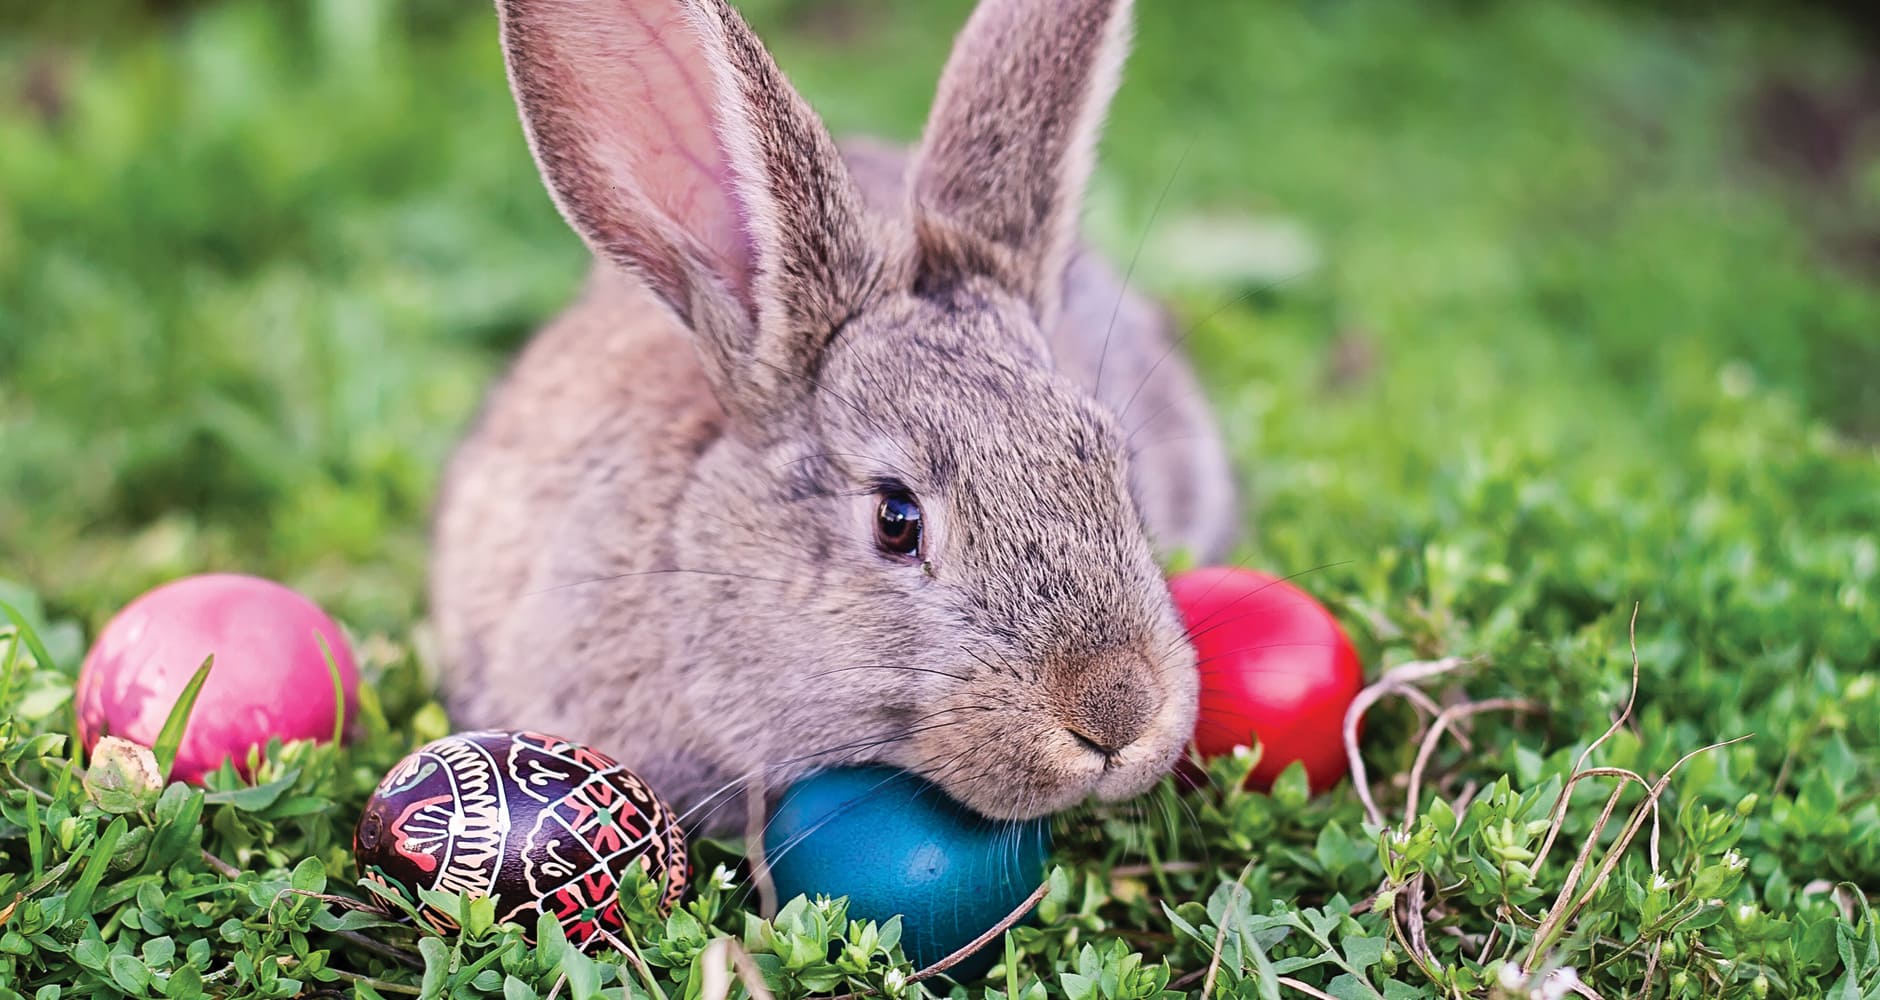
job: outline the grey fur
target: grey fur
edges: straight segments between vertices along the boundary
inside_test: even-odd
[[[432,592],[449,704],[459,725],[541,728],[613,752],[710,831],[743,818],[730,802],[744,779],[762,775],[772,790],[815,766],[878,760],[920,771],[982,814],[1016,818],[1142,791],[1171,765],[1192,732],[1198,674],[1149,540],[1217,559],[1234,539],[1233,486],[1218,434],[1161,312],[1074,243],[1075,216],[1100,118],[1124,53],[1125,0],[984,0],[957,46],[920,156],[858,142],[840,152],[740,19],[722,0],[499,0],[509,71],[529,140],[558,206],[599,257],[583,296],[530,343],[452,460],[438,514]],[[892,477],[919,496],[929,522],[926,567],[885,558],[873,544],[874,483]],[[988,143],[1010,152],[1011,171],[987,166]]]

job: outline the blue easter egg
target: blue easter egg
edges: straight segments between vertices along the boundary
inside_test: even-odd
[[[883,922],[898,914],[903,918],[902,947],[917,969],[932,964],[973,941],[1019,906],[1041,881],[1049,851],[1049,825],[1041,821],[1012,822],[986,819],[957,804],[936,786],[910,774],[881,766],[817,772],[787,790],[765,836],[765,851],[780,901],[800,895],[848,896],[850,918]],[[956,980],[981,977],[1004,953],[998,940],[948,971]]]

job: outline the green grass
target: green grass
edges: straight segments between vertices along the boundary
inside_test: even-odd
[[[1408,834],[1382,838],[1352,791],[1157,795],[1061,833],[1055,890],[990,988],[1029,1000],[1147,1000],[1173,983],[1246,998],[1301,995],[1281,977],[1340,997],[1486,995],[1500,959],[1523,960],[1589,837],[1588,897],[1538,948],[1607,996],[1873,996],[1880,979],[1880,606],[1880,289],[1834,238],[1880,224],[1880,158],[1869,146],[1844,190],[1815,190],[1775,174],[1756,154],[1744,108],[1769,74],[1832,85],[1859,65],[1833,26],[1747,13],[1678,21],[1624,5],[1147,2],[1087,219],[1093,236],[1178,303],[1250,488],[1248,562],[1300,578],[1345,618],[1372,669],[1450,655],[1472,665],[1426,685],[1438,698],[1527,698],[1541,714],[1482,713],[1432,754],[1415,817],[1401,815],[1421,730],[1402,698],[1381,701],[1366,729],[1365,758],[1382,814]],[[0,646],[0,997],[385,995],[549,995],[561,955],[484,925],[449,941],[370,923],[291,889],[358,894],[346,846],[363,796],[405,749],[446,730],[420,652],[425,514],[445,452],[503,358],[574,288],[584,256],[543,196],[515,126],[487,13],[377,0],[200,4],[165,19],[85,5],[0,34],[0,578],[43,647]],[[167,791],[151,802],[88,795],[68,759],[70,680],[89,636],[117,606],[155,582],[211,567],[266,573],[303,588],[349,622],[372,680],[364,738],[343,752],[300,747],[280,753],[257,790]],[[837,128],[913,136],[962,3],[765,0],[745,7],[801,87]],[[708,938],[739,935],[783,997],[892,986],[912,970],[816,906],[748,925],[734,895],[711,891],[669,923],[635,910],[650,981],[669,998],[697,998]],[[1610,773],[1575,785],[1550,853],[1536,858],[1564,780],[1627,699],[1634,606],[1640,681],[1635,715],[1588,762],[1656,778],[1690,750],[1748,735],[1687,762],[1667,783],[1660,819],[1598,868],[1643,797],[1634,785],[1602,827]],[[649,995],[633,967],[571,960],[561,997]],[[411,950],[425,968],[408,969],[341,931]],[[1419,893],[1428,945],[1408,926]],[[1359,909],[1381,887],[1403,904]],[[200,848],[246,872],[221,875]]]

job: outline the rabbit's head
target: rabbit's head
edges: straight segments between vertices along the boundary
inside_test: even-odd
[[[699,685],[738,662],[747,692],[724,697],[722,725],[764,740],[783,730],[804,755],[777,763],[787,771],[860,759],[888,761],[927,775],[965,804],[996,818],[1040,815],[1086,798],[1136,795],[1165,773],[1193,733],[1197,667],[1129,490],[1127,443],[1113,414],[1055,370],[1044,333],[1054,322],[1097,132],[1126,48],[1128,0],[984,0],[957,42],[899,206],[869,208],[831,138],[725,0],[501,0],[508,70],[535,156],[562,213],[600,256],[643,280],[691,335],[724,414],[722,427],[702,438],[687,495],[667,534],[688,596],[674,602],[681,647]]]

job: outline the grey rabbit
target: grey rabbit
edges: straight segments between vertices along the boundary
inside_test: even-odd
[[[1234,482],[1218,430],[1164,313],[1078,244],[1078,210],[1129,38],[1129,0],[983,0],[957,39],[917,150],[835,142],[726,0],[498,0],[503,51],[527,140],[557,207],[598,258],[581,297],[536,336],[490,398],[448,467],[437,516],[431,599],[448,706],[460,726],[534,728],[595,745],[637,771],[706,833],[743,824],[742,782],[761,777],[772,792],[813,768],[875,761],[915,771],[988,818],[1020,818],[1142,793],[1168,771],[1193,734],[1198,666],[1157,561],[1177,550],[1218,560],[1237,535]]]

